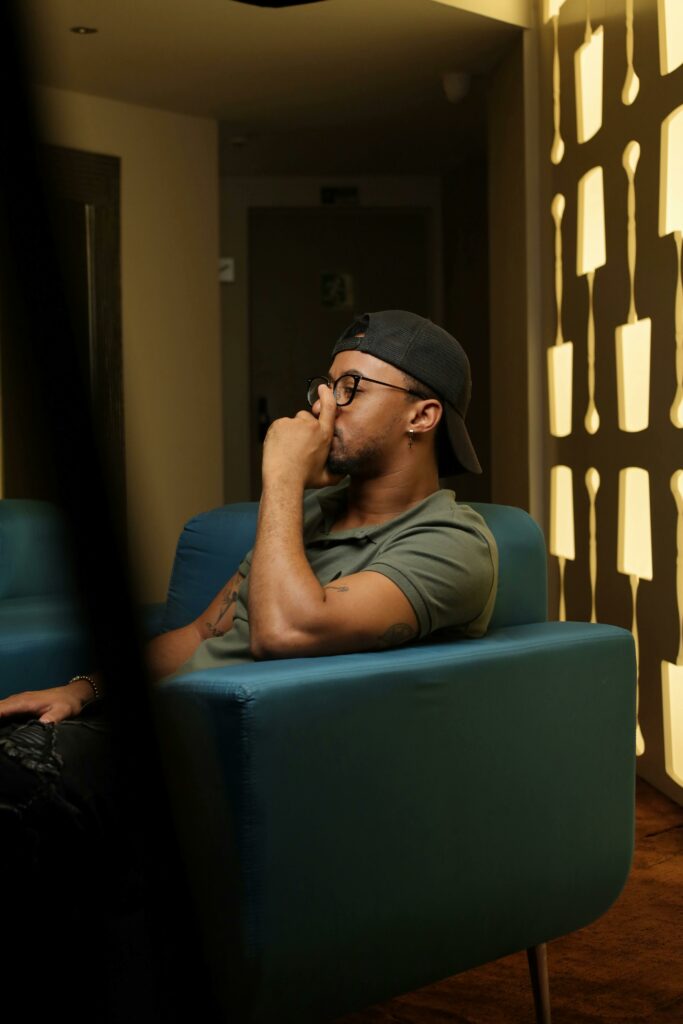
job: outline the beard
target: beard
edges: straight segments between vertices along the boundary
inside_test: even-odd
[[[331,449],[326,462],[326,468],[332,475],[364,478],[373,477],[377,473],[381,452],[381,447],[376,441],[367,443],[355,451],[348,451],[338,434],[334,436],[336,443],[334,453]]]

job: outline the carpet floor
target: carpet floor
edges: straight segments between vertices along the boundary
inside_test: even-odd
[[[632,871],[623,892],[609,911],[594,924],[548,944],[548,955],[553,1024],[640,1024],[683,1024],[683,809],[647,784],[638,779],[636,813],[636,845]],[[525,952],[519,953],[340,1019],[335,1024],[524,1024],[535,1021]]]

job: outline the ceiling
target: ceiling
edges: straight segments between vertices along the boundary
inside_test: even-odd
[[[463,152],[484,144],[486,75],[519,36],[519,26],[431,0],[333,0],[276,10],[249,6],[228,0],[22,0],[34,52],[34,79],[45,84],[172,111],[215,118],[220,122],[221,170],[229,174],[438,173],[457,163]],[[440,76],[454,70],[472,75],[469,93],[455,105],[447,101]],[[97,34],[77,35],[68,30],[78,25],[98,28]],[[494,0],[481,0],[479,10],[490,10]]]

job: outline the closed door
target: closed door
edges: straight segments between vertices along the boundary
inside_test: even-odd
[[[251,400],[251,463],[252,497],[259,497],[261,481],[260,470],[263,436],[270,420],[292,415],[305,406],[305,379],[328,371],[332,344],[357,313],[392,308],[406,309],[427,317],[433,317],[434,244],[430,210],[419,208],[311,208],[260,208],[251,210],[249,228]]]

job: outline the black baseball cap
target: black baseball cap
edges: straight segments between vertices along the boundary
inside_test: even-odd
[[[482,473],[481,467],[465,424],[465,418],[471,395],[471,374],[469,360],[463,348],[453,336],[430,320],[403,309],[360,314],[342,334],[334,346],[332,358],[342,351],[353,350],[364,352],[395,366],[431,389],[443,403],[447,431],[440,431],[441,442],[437,451],[440,476],[449,476],[464,472]]]

